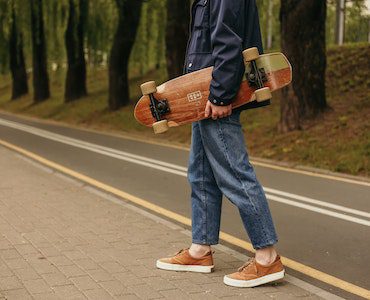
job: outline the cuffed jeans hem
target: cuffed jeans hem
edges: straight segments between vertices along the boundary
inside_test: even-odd
[[[193,238],[192,243],[194,244],[203,245],[207,245],[212,246],[210,245],[215,245],[219,244],[219,241],[212,241],[198,240],[194,240]]]
[[[278,239],[273,239],[275,240],[267,241],[264,243],[259,244],[257,245],[253,245],[253,248],[256,250],[262,249],[268,247],[275,245],[278,241]]]

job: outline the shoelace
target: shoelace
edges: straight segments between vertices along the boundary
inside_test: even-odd
[[[251,264],[254,263],[255,259],[254,258],[250,258],[247,262],[242,265],[238,270],[238,272],[241,272]]]
[[[188,250],[188,248],[184,248],[186,249],[182,249],[178,251],[178,252],[173,255],[174,256],[176,256],[180,254],[186,250]]]

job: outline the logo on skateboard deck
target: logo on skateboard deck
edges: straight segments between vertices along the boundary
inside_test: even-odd
[[[200,100],[201,98],[202,100],[202,95],[201,91],[195,91],[197,92],[189,93],[187,96],[189,102],[195,102]]]

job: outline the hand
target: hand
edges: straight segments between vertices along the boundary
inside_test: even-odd
[[[219,106],[212,104],[209,100],[206,105],[205,112],[205,117],[207,118],[211,116],[213,120],[215,120],[219,118],[223,118],[227,116],[231,115],[232,111],[232,106],[231,104],[227,106]]]

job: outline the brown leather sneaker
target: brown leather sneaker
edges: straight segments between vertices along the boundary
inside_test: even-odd
[[[224,284],[235,287],[253,287],[278,280],[284,278],[285,271],[279,255],[278,255],[273,263],[269,265],[265,266],[260,264],[256,262],[255,258],[252,258],[245,263],[242,267],[238,269],[238,272],[234,273],[224,276]]]
[[[213,262],[212,252],[208,253],[199,259],[191,257],[189,253],[189,249],[182,249],[172,257],[159,259],[156,263],[157,268],[165,270],[176,271],[185,271],[203,273],[211,273],[214,267]]]

